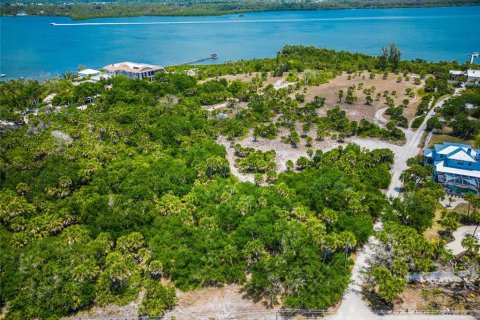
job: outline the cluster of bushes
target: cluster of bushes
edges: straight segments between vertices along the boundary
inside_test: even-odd
[[[423,115],[427,113],[431,104],[433,96],[432,94],[427,94],[421,98],[421,101],[417,108],[416,115],[419,116]]]
[[[391,106],[386,109],[385,114],[390,115],[390,120],[386,125],[389,130],[392,130],[397,126],[405,128],[408,128],[408,121],[406,117],[403,114],[404,107],[403,106],[393,107],[395,106]]]
[[[256,137],[260,137],[268,139],[274,139],[277,135],[278,130],[276,125],[273,123],[272,123],[265,125],[266,124],[261,124],[257,125],[254,129],[253,136]]]
[[[426,115],[421,115],[423,116],[414,117],[416,118],[412,121],[411,128],[415,129],[419,128],[421,124],[422,124],[426,117]]]
[[[443,116],[446,122],[445,124],[452,128],[452,135],[462,139],[471,139],[480,133],[480,88],[474,87],[470,87],[465,90],[458,96],[453,97],[444,103],[443,107],[439,109],[439,114]],[[443,124],[441,124],[432,122],[432,126],[437,129],[441,129]]]
[[[235,154],[237,157],[235,164],[241,172],[254,173],[264,173],[269,170],[276,168],[275,155],[276,154],[274,150],[270,150],[265,152],[260,151],[253,148],[248,148],[243,147],[239,144],[236,144],[234,148],[235,148]]]

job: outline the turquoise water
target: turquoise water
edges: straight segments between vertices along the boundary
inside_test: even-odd
[[[79,65],[95,68],[121,61],[134,61],[164,65],[176,64],[217,53],[220,61],[260,57],[273,57],[284,44],[298,44],[361,52],[369,54],[378,54],[381,47],[395,41],[403,53],[403,58],[413,59],[418,58],[435,61],[442,60],[452,60],[465,61],[469,53],[480,50],[480,6],[443,8],[318,11],[296,11],[249,13],[242,17],[231,15],[215,17],[153,17],[94,19],[80,22],[97,23],[138,23],[162,22],[162,24],[119,25],[51,26],[50,23],[80,23],[64,17],[0,17],[1,43],[0,72],[12,77],[40,78],[75,69]]]

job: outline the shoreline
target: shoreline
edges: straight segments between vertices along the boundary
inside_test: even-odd
[[[90,3],[75,3],[72,5],[68,5],[52,3],[20,4],[12,4],[4,3],[0,4],[0,17],[13,17],[17,18],[28,17],[64,17],[72,19],[72,21],[81,21],[93,19],[116,18],[153,17],[206,17],[210,16],[214,17],[264,12],[283,12],[290,11],[294,12],[311,11],[336,11],[359,10],[413,9],[425,9],[444,8],[467,7],[480,7],[480,0],[467,0],[466,3],[447,3],[411,5],[409,3],[401,4],[396,3],[373,6],[366,5],[362,6],[357,6],[341,4],[337,7],[325,6],[326,3],[318,3],[310,4],[300,3],[297,5],[305,5],[308,7],[296,7],[297,3],[278,4],[274,4],[274,7],[254,8],[243,8],[224,10],[212,8],[207,8],[215,4],[206,4],[204,9],[186,6],[178,7],[172,5],[168,5],[162,9],[169,9],[168,12],[151,12],[135,11],[135,9],[140,9],[144,6],[160,7],[165,5],[153,2],[127,3],[105,3],[103,9],[121,8],[126,9],[133,9],[133,11],[120,14],[112,13],[113,14],[99,12],[95,14],[84,13],[74,14],[75,9],[87,9],[93,5]],[[33,8],[44,9],[63,10],[52,14],[42,11],[39,13],[11,14],[5,13],[5,8],[13,7],[20,11],[28,10]]]

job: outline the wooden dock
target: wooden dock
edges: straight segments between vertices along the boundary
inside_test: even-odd
[[[208,57],[201,58],[194,60],[177,64],[171,65],[169,67],[187,65],[193,65],[210,60],[214,60],[218,59],[218,55],[214,53],[215,54],[212,54]]]

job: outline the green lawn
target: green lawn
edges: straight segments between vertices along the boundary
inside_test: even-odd
[[[468,144],[472,146],[474,145],[474,141],[472,140],[466,140],[462,139],[446,134],[433,134],[431,140],[429,144],[429,148],[433,148],[434,145],[437,144],[445,142],[461,143]]]

